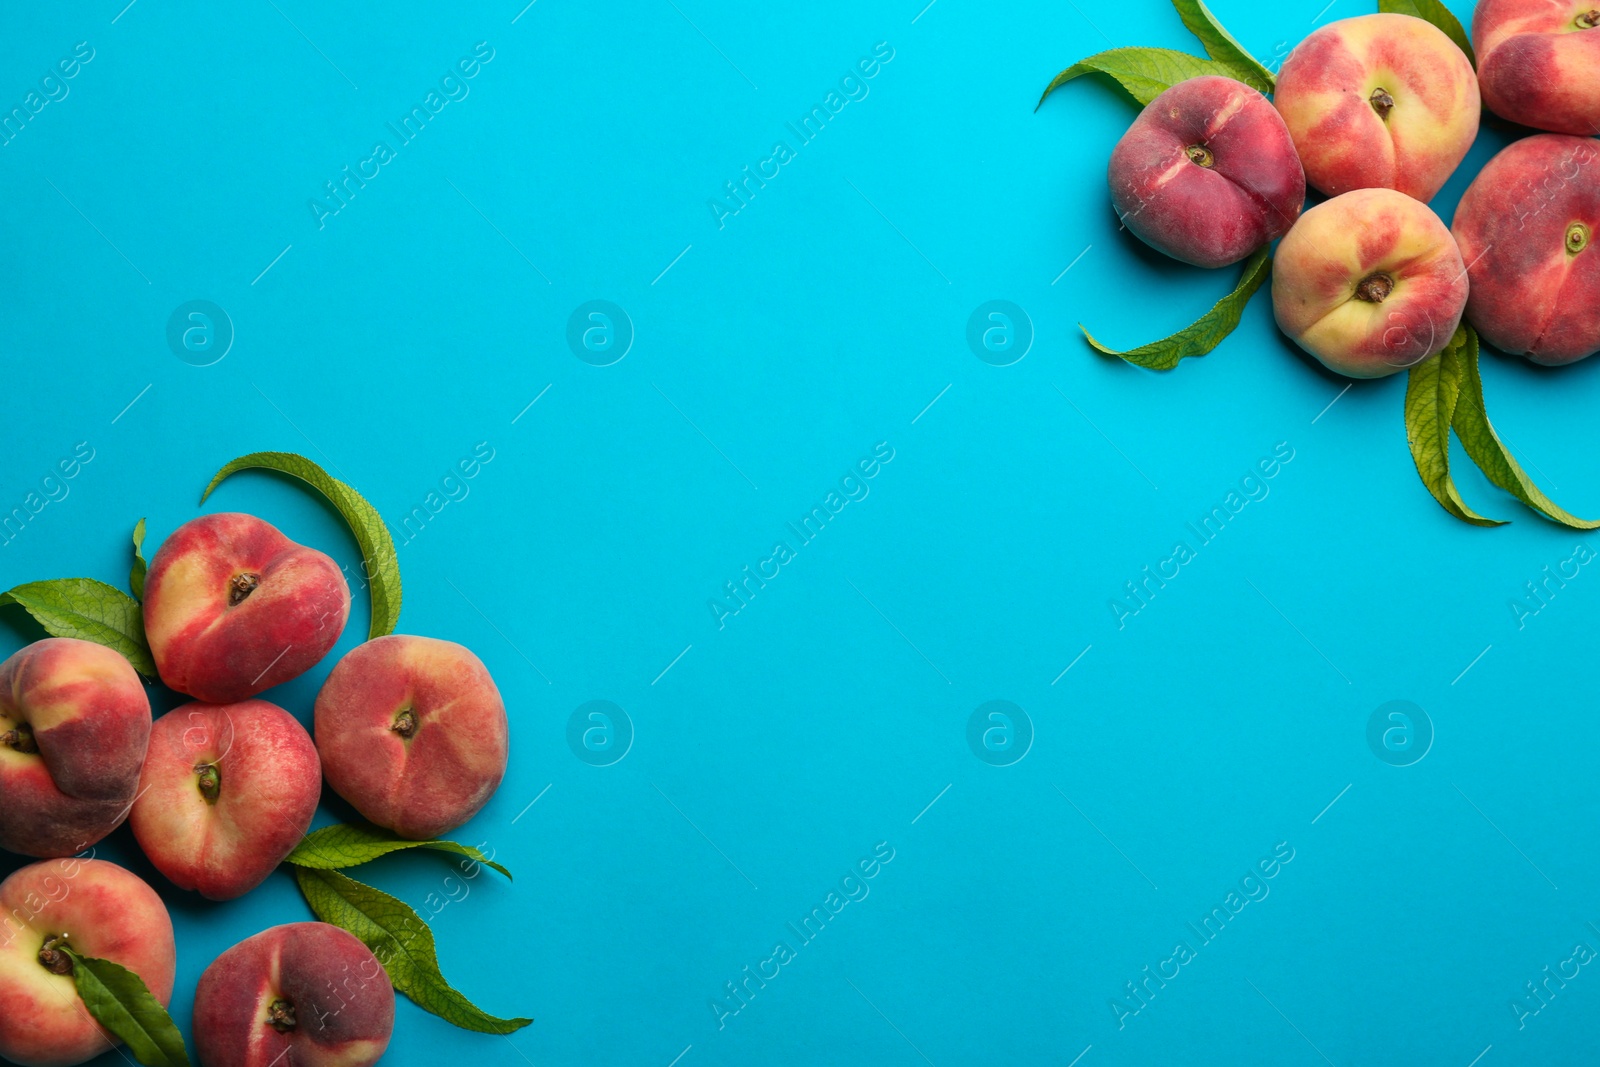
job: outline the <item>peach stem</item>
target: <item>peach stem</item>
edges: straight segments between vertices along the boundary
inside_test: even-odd
[[[38,751],[31,727],[25,723],[19,723],[15,727],[0,734],[0,744],[10,747],[19,753],[32,754]]]
[[[286,1000],[278,999],[269,1004],[267,1024],[280,1033],[285,1033],[296,1029],[297,1023],[293,1004]]]
[[[233,576],[229,583],[229,606],[236,606],[247,598],[260,584],[261,576],[255,573],[245,572]]]
[[[1370,103],[1382,119],[1387,120],[1389,113],[1395,105],[1395,99],[1384,89],[1380,87],[1375,89],[1369,98]]]
[[[60,946],[68,939],[66,934],[51,934],[46,936],[37,958],[41,965],[53,974],[64,976],[72,974],[73,966],[71,958]]]

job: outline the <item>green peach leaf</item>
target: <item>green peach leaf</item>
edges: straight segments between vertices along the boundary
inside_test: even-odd
[[[410,906],[390,895],[331,870],[318,870],[295,866],[296,881],[315,915],[321,920],[348,930],[369,947],[385,968],[396,990],[403,993],[423,1008],[458,1027],[483,1033],[508,1034],[532,1023],[528,1018],[501,1019],[481,1011],[443,978],[439,968],[434,939],[430,928]]]
[[[1153,370],[1171,370],[1184,358],[1202,356],[1210,352],[1238,326],[1245,306],[1270,274],[1271,251],[1264,247],[1247,259],[1237,287],[1216,303],[1205,315],[1189,326],[1166,338],[1128,350],[1116,350],[1101,343],[1080,323],[1080,328],[1091,346],[1101,353]]]
[[[304,481],[322,493],[346,520],[362,552],[371,598],[371,622],[368,639],[393,634],[400,613],[402,589],[397,557],[391,534],[375,508],[351,486],[331,476],[316,463],[297,454],[282,452],[258,452],[236,458],[220,469],[202,494],[202,503],[223,480],[239,470],[250,469],[272,470]]]
[[[1272,92],[1275,86],[1275,76],[1248,52],[1219,22],[1202,0],[1173,0],[1173,4],[1184,24],[1201,42],[1208,55],[1227,69],[1231,76],[1265,94]]]
[[[68,578],[25,583],[0,594],[0,605],[14,603],[21,606],[52,636],[83,639],[106,646],[122,654],[138,672],[148,678],[155,678],[157,673],[145,635],[140,604],[126,593],[100,581],[84,578]]]
[[[315,831],[307,835],[286,858],[286,862],[302,867],[323,870],[341,869],[360,865],[397,851],[420,848],[458,855],[490,867],[511,879],[508,869],[486,856],[477,848],[442,839],[424,840],[403,839],[375,826],[336,824]]]
[[[1162,92],[1181,81],[1207,74],[1233,77],[1232,70],[1214,62],[1183,52],[1163,48],[1123,47],[1102,52],[1079,61],[1058,74],[1045,89],[1035,109],[1058,87],[1085,74],[1098,73],[1110,76],[1142,105],[1147,105]]]
[[[1532,509],[1554,522],[1573,529],[1588,530],[1600,528],[1600,522],[1578,518],[1555,504],[1529,478],[1497,435],[1486,414],[1479,364],[1479,344],[1477,336],[1470,326],[1463,325],[1457,336],[1466,335],[1459,357],[1462,365],[1461,397],[1453,415],[1452,424],[1468,455],[1494,485],[1510,493]]]
[[[1476,57],[1468,35],[1458,18],[1439,0],[1378,0],[1379,12],[1404,14],[1420,18],[1429,22],[1444,32],[1462,51],[1472,65],[1476,68]]]
[[[1475,513],[1462,500],[1449,472],[1450,429],[1460,398],[1463,373],[1461,355],[1465,342],[1465,334],[1460,329],[1442,352],[1410,368],[1404,405],[1407,439],[1416,468],[1424,485],[1444,509],[1455,518],[1474,525],[1493,526],[1504,524]]]
[[[130,587],[135,598],[142,601],[144,593],[144,585],[147,572],[147,562],[142,554],[142,546],[146,533],[146,520],[142,517],[135,526],[132,537],[134,553],[134,560],[130,574]]]
[[[88,1012],[102,1027],[120,1039],[138,1062],[149,1067],[189,1067],[190,1062],[183,1036],[167,1012],[138,975],[113,961],[80,955],[64,944],[60,948],[72,962],[72,974],[79,996]]]

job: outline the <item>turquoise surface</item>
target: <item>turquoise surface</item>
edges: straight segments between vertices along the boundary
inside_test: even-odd
[[[152,546],[201,511],[249,510],[355,569],[358,550],[336,515],[292,482],[241,473],[199,508],[199,490],[228,458],[265,448],[302,452],[364,492],[395,532],[406,589],[400,630],[461,641],[482,655],[508,699],[514,746],[505,785],[459,837],[510,866],[517,881],[461,880],[447,856],[397,855],[355,872],[429,915],[445,976],[490,1012],[537,1018],[510,1038],[463,1033],[401,1000],[389,1063],[650,1064],[1574,1064],[1592,1062],[1600,986],[1574,947],[1600,948],[1594,653],[1594,539],[1538,520],[1467,469],[1457,475],[1467,501],[1512,526],[1477,530],[1450,519],[1424,492],[1406,452],[1402,377],[1345,387],[1277,334],[1264,293],[1218,352],[1159,376],[1092,355],[1077,328],[1127,347],[1183,326],[1232,286],[1234,274],[1181,267],[1119,233],[1104,183],[1105,160],[1136,108],[1111,86],[1085,78],[1032,109],[1054,72],[1112,44],[1196,48],[1167,4],[907,2],[774,9],[711,0],[367,7],[283,0],[207,6],[113,2],[13,10],[0,46],[0,102],[52,97],[0,146],[6,404],[0,510],[51,497],[3,540],[0,585],[73,574],[123,583],[133,522],[147,516]],[[1482,368],[1494,422],[1544,488],[1578,514],[1600,514],[1600,463],[1589,444],[1600,361],[1552,373],[1486,354]],[[285,872],[245,899],[212,905],[165,884],[121,829],[101,849],[160,888],[177,923],[180,959],[173,1015],[187,1029],[197,975],[216,954],[254,931],[310,915]],[[1213,9],[1254,54],[1272,64],[1316,25],[1372,10],[1351,0],[1216,1]],[[267,695],[307,722],[318,685],[369,622],[360,589],[349,629],[323,665]],[[1435,204],[1443,215],[1510,132],[1491,125]],[[0,612],[6,652],[40,635],[14,607]],[[78,448],[93,453],[71,481],[45,481]],[[350,817],[330,794],[319,821]]]

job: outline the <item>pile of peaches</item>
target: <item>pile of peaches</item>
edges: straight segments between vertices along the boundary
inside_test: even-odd
[[[173,924],[159,895],[137,875],[105,860],[77,858],[126,820],[152,865],[176,886],[218,901],[239,897],[261,884],[305,836],[326,782],[367,819],[405,839],[428,840],[464,823],[481,809],[502,780],[508,756],[508,726],[501,696],[480,660],[459,644],[396,634],[361,643],[336,664],[314,703],[314,739],[288,711],[255,696],[314,667],[340,639],[352,601],[339,565],[319,551],[295,544],[266,522],[244,514],[212,514],[180,526],[152,558],[144,583],[143,621],[160,680],[196,700],[154,720],[144,685],[129,660],[107,646],[70,638],[41,639],[0,663],[0,848],[42,859],[0,882],[0,1057],[28,1067],[79,1064],[115,1044],[78,1002],[69,952],[114,961],[139,976],[164,1007],[171,1000],[176,964]],[[208,1067],[279,1064],[373,1064],[389,1044],[395,995],[383,968],[360,939],[330,924],[307,922],[269,928],[224,952],[205,971],[195,992],[194,1037],[200,1062]]]
[[[1152,246],[1187,263],[1216,268],[1241,261],[1281,238],[1271,275],[1275,316],[1282,331],[1329,368],[1354,378],[1380,377],[1415,366],[1442,351],[1464,318],[1493,346],[1541,364],[1568,364],[1600,350],[1600,251],[1588,251],[1600,229],[1600,166],[1600,13],[1591,0],[1482,0],[1470,27],[1478,68],[1445,32],[1421,18],[1384,12],[1334,22],[1312,33],[1283,63],[1271,101],[1243,82],[1210,74],[1177,83],[1151,101],[1113,151],[1108,174],[1114,202],[1128,229]],[[1495,156],[1467,187],[1449,229],[1427,205],[1464,159],[1478,131],[1481,104],[1505,119],[1544,132],[1518,140]],[[1308,184],[1329,198],[1302,213]]]

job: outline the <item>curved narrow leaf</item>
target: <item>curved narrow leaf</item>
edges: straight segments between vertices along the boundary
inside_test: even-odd
[[[1588,530],[1600,528],[1600,522],[1578,518],[1555,504],[1533,483],[1501,441],[1487,417],[1478,362],[1479,352],[1478,338],[1470,326],[1463,325],[1457,336],[1466,335],[1461,351],[1462,373],[1461,396],[1454,413],[1452,424],[1467,453],[1494,485],[1511,493],[1529,507],[1554,522],[1573,529]]]
[[[1238,326],[1244,307],[1270,273],[1271,251],[1264,247],[1246,261],[1239,283],[1233,291],[1219,301],[1196,322],[1166,338],[1124,351],[1113,349],[1101,343],[1080,323],[1080,328],[1091,346],[1103,354],[1118,357],[1136,365],[1156,370],[1170,370],[1184,358],[1207,355]]]
[[[100,1025],[120,1039],[137,1060],[148,1067],[190,1067],[184,1038],[164,1008],[137,974],[110,960],[82,956],[65,945],[58,946],[73,962],[72,974],[79,996],[88,1012]]]
[[[1410,368],[1404,407],[1407,438],[1416,468],[1425,486],[1444,509],[1455,518],[1478,526],[1494,526],[1504,524],[1475,513],[1462,500],[1449,472],[1450,426],[1460,398],[1462,373],[1460,351],[1466,340],[1460,330],[1444,351]]]
[[[475,848],[447,840],[407,840],[376,827],[339,824],[320,829],[307,835],[286,858],[286,862],[302,867],[323,870],[341,869],[360,865],[397,851],[420,848],[458,855],[490,867],[509,878],[510,872]]]
[[[23,607],[51,636],[83,639],[104,645],[122,654],[138,672],[148,678],[155,678],[157,672],[147,643],[140,604],[127,594],[103,582],[85,578],[68,578],[25,583],[0,594],[0,605],[14,603]]]
[[[1232,76],[1264,93],[1271,93],[1276,85],[1274,75],[1248,52],[1220,23],[1201,0],[1173,0],[1173,4],[1184,24],[1200,41],[1209,56],[1230,70]]]
[[[146,520],[142,517],[135,526],[132,537],[134,560],[130,574],[130,588],[135,598],[142,601],[144,593],[144,585],[147,572],[147,562],[142,554],[142,546],[146,532]]]
[[[389,895],[332,870],[317,870],[297,866],[293,869],[300,888],[317,918],[349,931],[369,947],[386,969],[396,990],[404,993],[424,1009],[461,1028],[485,1033],[508,1034],[532,1023],[530,1018],[500,1019],[483,1012],[447,983],[440,972],[432,931],[409,905]]]
[[[266,469],[289,475],[305,482],[320,491],[344,517],[361,549],[371,596],[372,615],[369,639],[393,633],[401,609],[401,581],[394,544],[386,524],[370,503],[348,484],[334,478],[313,461],[292,453],[278,452],[258,452],[236,458],[220,469],[202,494],[202,503],[221,482],[235,472],[246,469]]]
[[[1476,68],[1476,57],[1467,32],[1453,13],[1439,0],[1378,0],[1378,8],[1380,12],[1405,14],[1424,19],[1443,31],[1463,52],[1471,64]]]
[[[1212,61],[1178,51],[1160,48],[1124,47],[1102,52],[1079,61],[1056,76],[1044,91],[1035,110],[1058,87],[1085,74],[1098,73],[1109,75],[1142,105],[1147,105],[1162,92],[1181,81],[1207,74],[1234,77],[1232,70]]]

